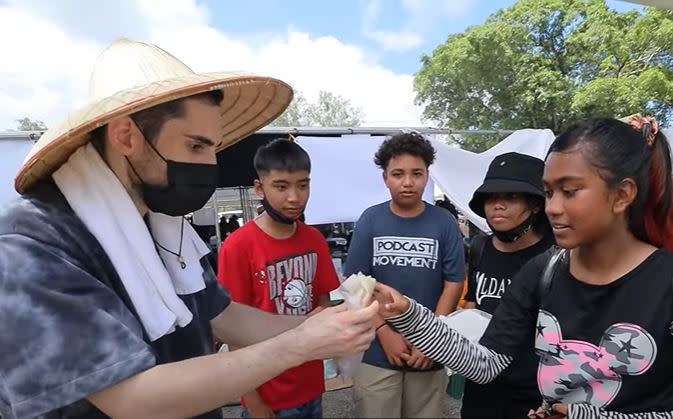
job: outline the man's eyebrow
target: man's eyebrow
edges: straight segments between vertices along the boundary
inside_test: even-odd
[[[200,135],[190,134],[185,134],[185,136],[196,141],[203,143],[204,145],[211,146],[215,146],[216,143],[212,140],[206,137]]]

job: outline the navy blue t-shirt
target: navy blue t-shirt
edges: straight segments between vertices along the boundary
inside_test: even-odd
[[[33,418],[56,419],[103,418],[108,417],[86,400],[87,396],[159,364],[179,361],[213,352],[214,346],[210,320],[222,312],[230,303],[229,294],[218,284],[211,266],[202,258],[206,288],[194,294],[179,296],[193,315],[193,320],[186,326],[153,342],[148,339],[125,289],[110,260],[97,240],[74,213],[54,183],[47,181],[34,186],[30,193],[18,198],[0,211],[0,316],[2,323],[0,334],[0,415],[5,419]],[[204,419],[222,418],[218,410],[199,416]]]
[[[357,223],[352,238],[344,271],[346,276],[360,272],[374,277],[377,281],[392,287],[427,307],[434,309],[443,290],[445,281],[460,282],[464,280],[465,274],[463,242],[456,219],[446,210],[426,203],[422,213],[414,217],[400,217],[391,211],[389,201],[371,207],[364,211]],[[389,369],[400,369],[389,363],[378,340],[374,340],[371,346],[365,353],[363,361],[368,364]]]

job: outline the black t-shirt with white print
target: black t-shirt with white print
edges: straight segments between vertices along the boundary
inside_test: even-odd
[[[541,393],[549,400],[560,400],[566,403],[586,403],[610,411],[625,413],[663,411],[673,411],[673,337],[670,330],[673,317],[673,253],[663,250],[657,250],[635,269],[607,285],[593,285],[582,282],[571,275],[567,265],[559,266],[544,301],[539,309],[538,285],[549,254],[541,255],[522,268],[505,295],[481,342],[486,347],[500,354],[516,356],[522,345],[534,345],[539,356],[537,379]]]
[[[514,276],[527,262],[546,251],[553,243],[553,239],[549,237],[544,237],[536,243],[524,249],[513,252],[502,252],[495,248],[492,237],[488,237],[484,245],[481,256],[477,262],[474,271],[469,273],[467,300],[476,302],[478,309],[493,314],[496,310],[506,289],[511,283]],[[538,359],[531,345],[524,345],[514,359],[511,365],[498,377],[494,380],[494,384],[506,385],[514,398],[521,400],[539,401],[541,398],[536,383],[536,374]]]
[[[478,309],[493,314],[499,303],[506,289],[511,283],[513,276],[531,259],[547,250],[554,243],[551,238],[543,238],[533,245],[521,250],[513,252],[502,252],[495,248],[492,236],[486,239],[482,253],[477,262],[474,271],[469,273],[466,300],[476,302]]]

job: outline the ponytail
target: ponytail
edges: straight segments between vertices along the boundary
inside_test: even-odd
[[[647,241],[658,247],[662,247],[673,251],[673,190],[671,156],[669,143],[663,133],[657,132],[652,135],[651,148],[651,156],[648,176],[649,180],[648,191],[645,203],[643,218],[644,228]]]

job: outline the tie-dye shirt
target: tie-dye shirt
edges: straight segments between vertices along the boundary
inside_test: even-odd
[[[212,269],[206,260],[202,260],[206,288],[199,292],[181,297],[195,317],[189,325],[153,342],[147,338],[125,290],[111,262],[98,242],[71,209],[53,182],[47,181],[35,186],[30,193],[19,198],[0,210],[0,318],[3,324],[0,334],[0,416],[5,419],[38,417],[48,419],[102,418],[107,417],[87,401],[85,397],[159,364],[178,361],[213,352],[213,338],[209,322],[231,303],[227,292],[219,286]],[[212,412],[200,418],[221,418],[220,412]]]

